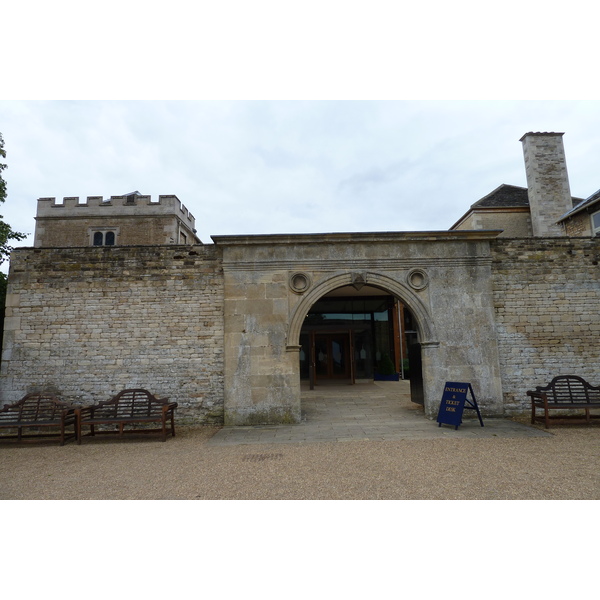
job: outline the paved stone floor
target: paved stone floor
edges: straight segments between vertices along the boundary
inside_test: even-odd
[[[410,401],[409,381],[394,382],[380,382],[351,385],[319,385],[312,391],[303,385],[301,402],[302,422],[296,425],[224,427],[209,441],[209,445],[261,444],[270,443],[311,443],[315,442],[418,439],[451,438],[528,437],[542,437],[552,435],[542,430],[504,419],[483,419],[484,427],[481,426],[474,411],[465,411],[462,424],[458,430],[448,425],[438,426],[437,422],[425,418],[422,407]]]

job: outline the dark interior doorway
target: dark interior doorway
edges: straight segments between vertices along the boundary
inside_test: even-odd
[[[309,380],[312,385],[329,380],[336,381],[347,380],[351,383],[390,378],[408,378],[409,371],[408,340],[415,332],[412,314],[398,299],[385,290],[365,285],[359,291],[352,286],[339,288],[321,298],[311,307],[304,321],[300,336],[300,379]]]

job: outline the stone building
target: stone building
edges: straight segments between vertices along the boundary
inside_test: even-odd
[[[576,205],[569,211],[562,216],[559,222],[564,228],[565,235],[575,237],[600,236],[600,189],[598,191]]]
[[[200,243],[195,231],[195,219],[174,195],[164,195],[159,197],[157,202],[153,202],[150,196],[145,196],[136,191],[122,196],[114,196],[106,200],[99,196],[91,196],[83,203],[76,197],[65,197],[62,203],[57,203],[55,198],[40,198],[38,201],[34,247],[93,246],[116,246],[182,244],[191,244]]]
[[[455,230],[469,230],[502,229],[498,237],[532,237],[531,218],[527,188],[503,184],[473,204],[470,208],[450,229]]]
[[[523,142],[528,188],[503,184],[474,204],[451,228],[455,230],[486,229],[503,229],[499,237],[534,237],[555,236],[584,237],[600,235],[600,189],[586,199],[571,197],[562,137],[563,133],[529,133],[520,138]]]
[[[525,391],[561,373],[577,373],[597,384],[600,361],[600,266],[600,238],[593,229],[579,229],[577,236],[565,233],[579,219],[595,223],[598,194],[583,201],[571,198],[561,133],[529,133],[523,137],[528,189],[502,185],[447,232],[428,232],[213,236],[211,245],[196,239],[193,218],[174,196],[161,196],[156,203],[137,193],[104,201],[100,198],[66,199],[63,205],[47,199],[38,200],[35,248],[16,248],[11,257],[0,387],[3,402],[16,400],[28,391],[50,387],[72,402],[87,403],[105,399],[125,387],[145,387],[179,402],[178,417],[197,422],[235,424],[299,422],[301,413],[301,382],[317,386],[327,380],[354,385],[377,377],[386,357],[399,368],[408,358],[413,400],[423,403],[427,417],[436,417],[444,381],[471,381],[483,414],[499,416],[523,411],[527,405]]]

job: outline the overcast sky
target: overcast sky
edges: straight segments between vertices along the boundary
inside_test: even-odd
[[[198,234],[204,243],[211,243],[210,235],[355,231],[447,230],[473,203],[503,183],[527,186],[520,137],[528,131],[563,131],[572,195],[586,197],[600,188],[600,104],[596,101],[107,101],[17,101],[0,102],[0,130],[4,137],[8,168],[3,172],[8,185],[8,200],[2,208],[5,219],[17,230],[33,234],[38,197],[97,196],[121,195],[136,190],[147,195],[175,194],[195,217]],[[20,245],[32,245],[32,237]]]

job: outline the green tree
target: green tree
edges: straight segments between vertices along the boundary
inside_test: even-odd
[[[26,234],[14,231],[11,226],[3,221],[2,215],[0,215],[0,264],[7,260],[12,249],[12,248],[8,243],[12,240],[19,241],[26,238]],[[6,182],[1,174],[7,167],[6,163],[0,162],[0,202],[4,203],[7,196],[7,187]],[[0,132],[0,159],[6,159],[6,152],[4,149],[4,140],[2,135]]]
[[[10,225],[4,222],[1,214],[0,217],[0,265],[10,258],[9,257],[12,248],[9,244],[10,241],[19,241],[25,238],[26,234],[19,232],[13,230]],[[7,277],[5,273],[0,272],[0,345],[4,328],[5,304],[7,285]],[[4,203],[7,196],[7,185],[1,173],[8,167],[4,162],[0,162],[0,203]],[[6,159],[6,152],[4,149],[4,142],[2,134],[0,132],[0,160]]]

